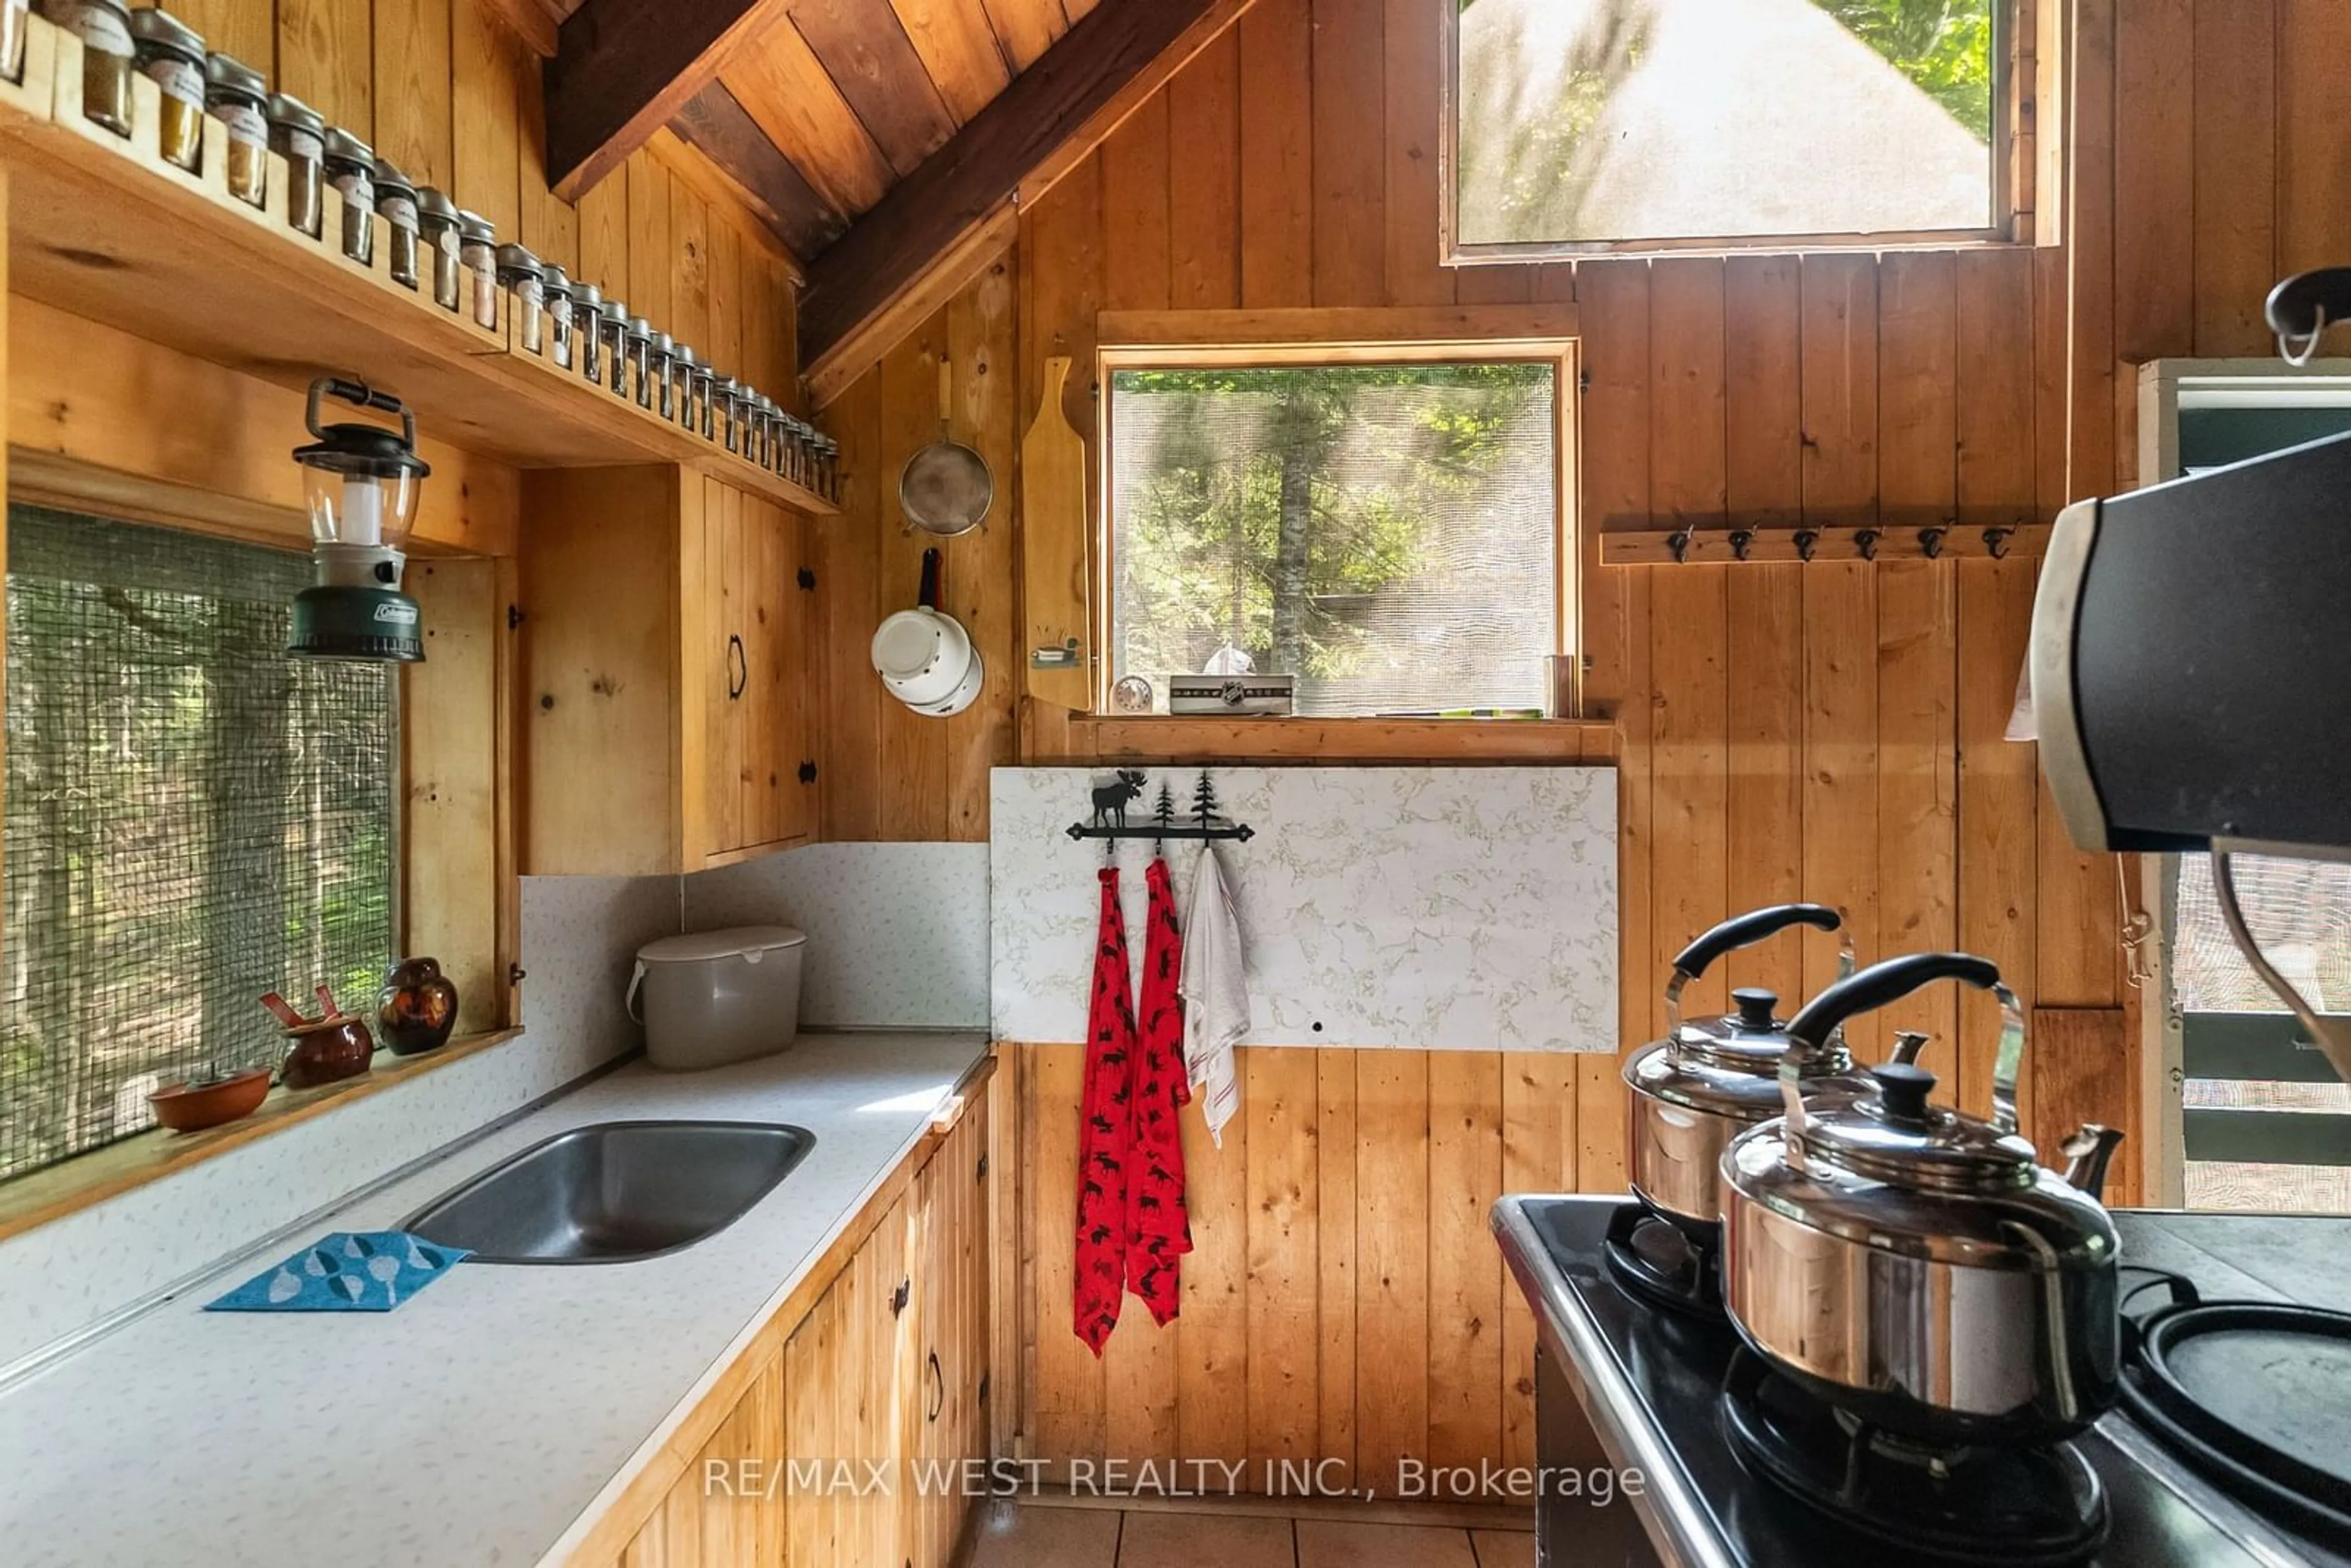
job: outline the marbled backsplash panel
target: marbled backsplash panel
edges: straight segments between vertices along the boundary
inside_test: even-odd
[[[346,1105],[0,1243],[0,1367],[28,1355],[298,1219],[319,1206],[529,1104],[642,1043],[622,1004],[632,954],[644,941],[679,930],[677,879],[523,878],[524,1036]]]
[[[740,925],[783,923],[806,932],[800,1019],[808,1028],[984,1028],[987,1020],[988,846],[976,843],[846,842],[814,845],[686,878],[686,928],[697,930]]]
[[[1617,778],[1614,768],[1232,768],[1213,771],[1223,814],[1257,830],[1252,841],[1217,845],[1243,929],[1254,1024],[1245,1044],[1480,1050],[1614,1051],[1617,1038]],[[998,768],[993,774],[990,859],[991,1029],[997,1038],[1040,1044],[1082,1040],[1103,844],[1069,839],[1067,826],[1089,817],[1092,788],[1108,770]],[[1140,945],[1149,841],[1119,845],[1129,940]],[[1163,778],[1188,805],[1197,771],[1152,768],[1145,795],[1130,808],[1130,821],[1144,822]],[[1187,905],[1197,845],[1170,844],[1180,910]]]

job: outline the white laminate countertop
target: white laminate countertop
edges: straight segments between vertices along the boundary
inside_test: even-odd
[[[385,1228],[496,1161],[570,1126],[619,1119],[671,1117],[795,1123],[817,1134],[806,1161],[729,1229],[669,1256],[625,1265],[461,1266],[390,1313],[203,1313],[202,1304],[300,1245],[249,1258],[0,1396],[0,1554],[15,1568],[105,1564],[374,1567],[534,1563],[570,1543],[647,1459],[924,1134],[935,1112],[987,1048],[978,1033],[807,1035],[783,1056],[702,1073],[666,1075],[636,1063],[593,1082],[332,1216],[318,1230]]]

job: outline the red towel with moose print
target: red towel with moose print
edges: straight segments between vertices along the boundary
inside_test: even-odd
[[[1114,866],[1101,869],[1101,917],[1089,1013],[1087,1056],[1082,1093],[1072,1321],[1076,1334],[1099,1356],[1117,1321],[1125,1283],[1130,1235],[1126,1170],[1132,1138],[1133,1070],[1138,1035],[1129,982],[1128,952],[1119,899],[1119,873]]]
[[[1162,1326],[1177,1317],[1180,1295],[1180,1256],[1192,1249],[1185,1196],[1186,1174],[1179,1134],[1179,1108],[1190,1100],[1184,1059],[1180,982],[1182,941],[1168,870],[1165,860],[1155,858],[1147,870],[1148,912],[1132,1110],[1134,1132],[1127,1162],[1130,1249],[1127,1258],[1127,1282]]]

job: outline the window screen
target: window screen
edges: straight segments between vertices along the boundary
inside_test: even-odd
[[[1464,245],[1600,244],[1989,230],[1995,224],[1994,104],[2000,100],[1998,22],[2013,0],[1460,0],[1456,109],[1458,234]]]
[[[147,1092],[204,1069],[275,1065],[287,1048],[256,998],[275,988],[300,1003],[322,981],[346,1004],[369,1003],[392,956],[396,761],[395,682],[391,665],[295,661],[285,653],[290,601],[311,577],[307,555],[12,506],[7,536],[4,996],[0,996],[0,1178],[48,1164],[151,1126]]]
[[[1114,677],[1144,676],[1164,713],[1170,674],[1285,674],[1296,676],[1295,712],[1321,716],[1421,713],[1481,706],[1541,708],[1549,685],[1546,658],[1558,651],[1560,509],[1556,361],[1115,370],[1111,377],[1113,456],[1110,475]]]

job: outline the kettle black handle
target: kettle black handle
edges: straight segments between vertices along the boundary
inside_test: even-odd
[[[1824,931],[1838,930],[1842,919],[1836,911],[1822,904],[1795,903],[1760,909],[1726,921],[1699,936],[1675,957],[1672,967],[1678,975],[1694,980],[1716,960],[1732,950],[1752,946],[1786,928],[1801,925]]]
[[[1801,1009],[1788,1027],[1791,1037],[1818,1048],[1850,1017],[1884,1007],[1937,981],[1952,978],[1989,991],[2001,984],[2000,970],[1989,959],[1959,953],[1931,953],[1903,956],[1878,963],[1829,987]]]

